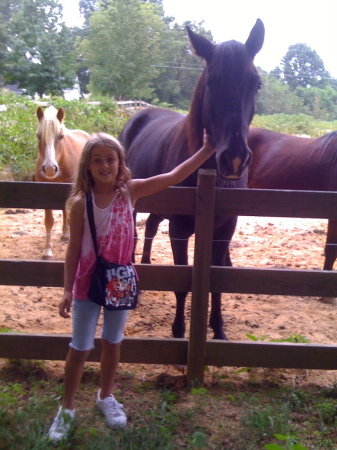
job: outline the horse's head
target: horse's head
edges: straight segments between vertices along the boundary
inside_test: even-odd
[[[63,108],[55,109],[52,105],[43,112],[42,108],[38,107],[36,113],[38,120],[38,127],[37,131],[38,143],[38,150],[37,169],[43,178],[51,180],[57,177],[60,172],[59,162],[62,151],[62,141],[64,137],[64,129],[63,122],[65,115]]]
[[[206,61],[206,66],[197,86],[194,98],[196,103],[191,105],[191,114],[199,115],[200,126],[198,131],[199,141],[202,136],[202,128],[206,128],[207,132],[211,135],[216,145],[216,160],[218,172],[224,179],[239,179],[251,161],[251,152],[247,144],[248,127],[254,115],[256,95],[261,85],[260,77],[253,63],[254,57],[262,47],[264,39],[264,25],[259,18],[244,45],[234,40],[215,45],[202,36],[198,35],[187,27],[188,34],[195,53]]]

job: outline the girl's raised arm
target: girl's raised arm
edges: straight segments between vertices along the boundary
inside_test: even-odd
[[[137,199],[143,196],[153,194],[170,186],[178,184],[200,167],[215,151],[214,144],[210,136],[209,137],[204,130],[204,146],[188,159],[183,162],[168,173],[161,174],[145,179],[131,179],[127,184],[130,192],[133,205],[135,204]]]

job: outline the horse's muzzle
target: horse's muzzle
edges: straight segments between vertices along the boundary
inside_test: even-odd
[[[222,177],[228,180],[237,180],[241,178],[245,170],[249,165],[252,158],[252,154],[249,148],[247,153],[246,151],[246,157],[247,158],[243,159],[238,156],[231,158],[229,153],[225,151],[221,154],[219,158],[217,158],[218,170]]]

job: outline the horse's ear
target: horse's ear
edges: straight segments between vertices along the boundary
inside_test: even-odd
[[[65,117],[65,112],[63,108],[59,108],[57,114],[57,119],[58,119],[60,123],[62,123]]]
[[[39,121],[41,121],[44,116],[44,114],[43,109],[39,106],[37,109],[36,114]]]
[[[200,57],[204,58],[209,63],[212,58],[215,47],[215,45],[213,44],[207,39],[193,32],[190,27],[186,26],[186,28],[189,38],[195,54]]]
[[[246,47],[248,52],[252,59],[254,59],[255,55],[260,51],[263,45],[264,40],[265,30],[263,22],[259,19],[257,19],[256,23],[251,31],[249,36],[245,44]]]

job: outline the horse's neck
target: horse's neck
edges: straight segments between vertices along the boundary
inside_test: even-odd
[[[188,142],[189,147],[191,154],[196,152],[202,145],[203,141],[203,130],[204,126],[203,123],[202,114],[204,91],[204,75],[203,73],[197,84],[191,104],[189,112],[186,118],[186,130]]]

